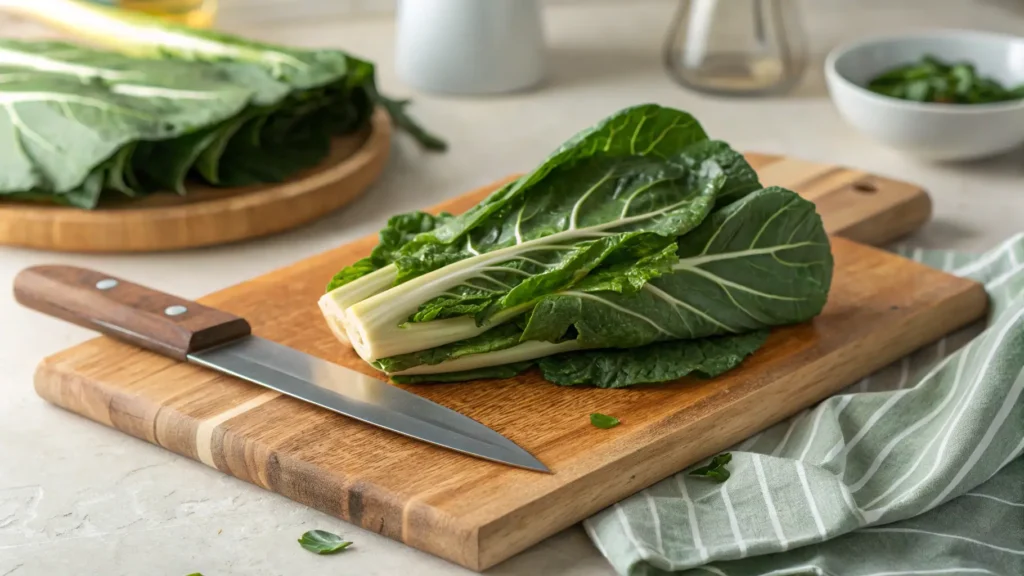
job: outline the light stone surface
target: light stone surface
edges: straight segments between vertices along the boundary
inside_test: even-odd
[[[982,250],[1024,229],[1024,152],[971,164],[931,165],[913,161],[869,142],[841,121],[825,95],[820,67],[824,53],[835,44],[866,34],[940,26],[1024,33],[1024,4],[1018,1],[890,0],[820,0],[807,4],[815,61],[800,90],[784,99],[718,100],[687,92],[670,81],[660,68],[660,45],[675,3],[661,1],[607,2],[550,6],[545,12],[551,69],[546,83],[533,92],[479,99],[415,96],[414,114],[452,143],[447,155],[423,154],[407,139],[398,137],[387,173],[361,201],[304,229],[245,244],[180,253],[138,256],[79,256],[0,248],[0,286],[8,286],[18,269],[45,261],[89,266],[187,297],[198,297],[377,230],[391,213],[427,206],[514,171],[527,170],[570,135],[620,107],[649,100],[693,111],[712,135],[745,150],[789,154],[816,161],[840,163],[919,183],[930,191],[935,201],[935,221],[907,241],[917,246]],[[90,337],[89,332],[17,307],[7,291],[0,298],[0,576],[187,574],[200,571],[207,576],[325,574],[434,576],[471,573],[452,564],[398,544],[46,404],[34,394],[31,383],[34,366],[43,357]],[[393,25],[387,15],[368,19],[284,23],[263,28],[224,22],[224,27],[273,41],[306,46],[340,46],[378,62],[382,87],[391,94],[409,93],[393,75]],[[490,571],[494,574],[612,575],[612,571],[577,526],[553,537]],[[303,551],[295,541],[303,531],[316,528],[339,532],[357,544],[340,556],[320,557]],[[0,17],[0,35],[34,36],[39,28]]]

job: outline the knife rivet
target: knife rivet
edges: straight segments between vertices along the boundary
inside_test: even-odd
[[[117,286],[119,281],[111,278],[107,278],[101,280],[96,283],[95,287],[100,290],[107,290]]]
[[[185,306],[177,305],[167,307],[164,311],[166,315],[171,316],[175,316],[183,314],[188,311]]]

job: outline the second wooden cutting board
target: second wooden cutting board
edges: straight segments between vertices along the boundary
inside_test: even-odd
[[[62,407],[351,522],[474,569],[484,569],[607,506],[794,413],[897,358],[981,316],[987,301],[982,286],[841,238],[834,238],[835,276],[828,306],[813,322],[774,330],[767,344],[739,368],[711,381],[685,379],[666,385],[620,390],[562,388],[544,382],[532,371],[510,380],[406,388],[480,421],[532,452],[555,473],[540,474],[482,461],[401,437],[246,383],[100,337],[45,359],[36,375],[38,394]],[[315,304],[327,280],[337,269],[369,253],[376,239],[366,238],[206,297],[201,302],[246,317],[260,336],[371,374],[375,373],[332,337]],[[817,201],[831,232],[880,243],[915,227],[928,216],[928,198],[916,187],[859,172],[787,159],[751,157],[767,184],[784,184]],[[475,203],[488,190],[481,190],[434,208],[458,213]],[[589,424],[591,411],[618,416],[623,424],[608,431]]]

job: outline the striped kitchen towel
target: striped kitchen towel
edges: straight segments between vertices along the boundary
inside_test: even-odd
[[[987,322],[951,335],[848,388],[843,392],[733,447],[730,479],[723,484],[679,473],[587,519],[584,525],[592,540],[620,574],[631,576],[665,574],[736,576],[891,576],[1024,575],[1024,266],[1024,237],[1022,233],[982,256],[945,251],[899,250],[905,257],[985,283],[992,305]]]

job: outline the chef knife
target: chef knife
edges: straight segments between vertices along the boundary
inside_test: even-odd
[[[372,425],[465,454],[536,471],[549,472],[545,466],[525,450],[498,433],[468,417],[398,387],[251,334],[250,324],[243,318],[119,279],[96,271],[67,266],[46,265],[24,269],[14,280],[14,296],[22,305],[158,353],[234,376]]]

